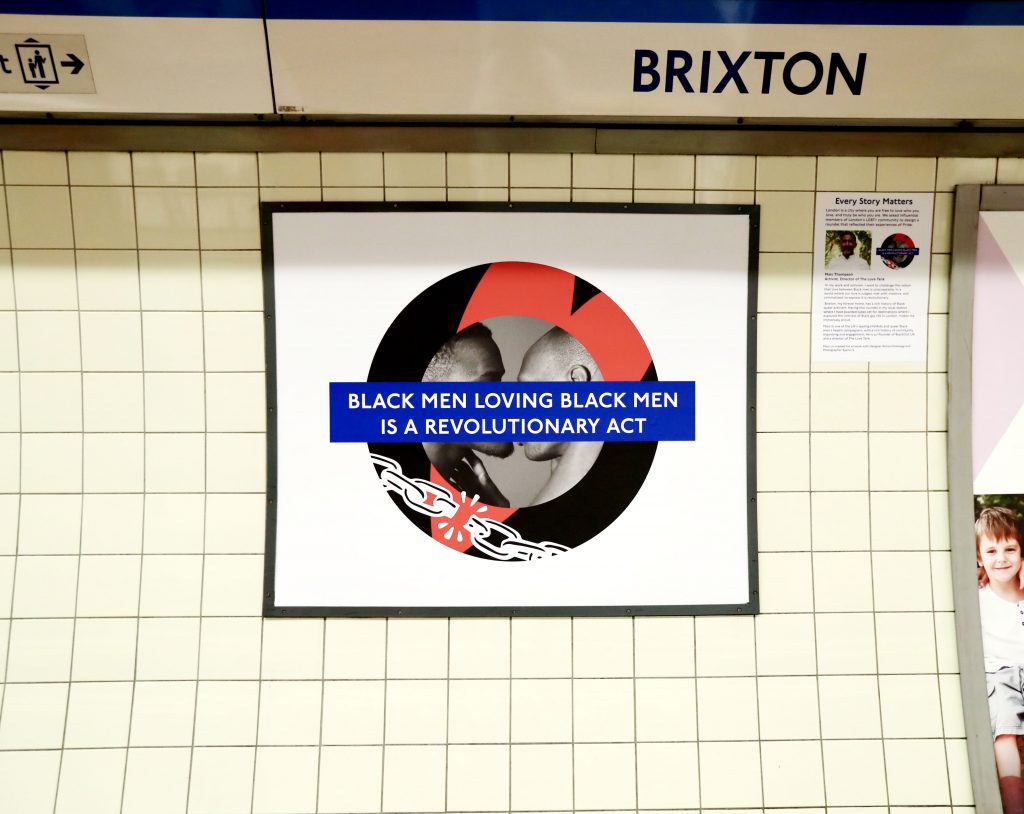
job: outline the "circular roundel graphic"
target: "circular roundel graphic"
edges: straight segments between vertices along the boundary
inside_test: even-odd
[[[368,448],[378,476],[397,508],[436,543],[473,557],[506,562],[532,561],[566,553],[594,537],[617,519],[635,497],[649,472],[657,447],[657,442],[545,440],[508,441],[499,436],[439,443],[371,443]],[[465,269],[445,277],[421,292],[399,313],[379,343],[367,379],[371,382],[520,382],[657,381],[656,370],[644,340],[626,314],[608,296],[583,279],[561,269],[534,263],[502,262]],[[491,387],[485,394],[500,407],[501,392]]]
[[[900,233],[894,233],[885,238],[881,245],[876,251],[886,266],[893,269],[906,268],[920,251],[908,235]]]

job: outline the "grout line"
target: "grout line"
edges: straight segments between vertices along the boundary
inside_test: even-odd
[[[384,618],[384,648],[383,693],[381,724],[381,764],[380,787],[380,812],[385,811],[384,804],[385,778],[387,746],[387,704],[389,683],[388,670],[388,655],[390,618]]]
[[[320,697],[320,707],[315,784],[315,810],[320,811],[320,794],[323,740],[323,728],[326,681],[326,634],[327,622],[326,618],[321,620],[322,640],[321,656]]]

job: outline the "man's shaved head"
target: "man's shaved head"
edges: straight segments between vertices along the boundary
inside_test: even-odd
[[[585,346],[569,333],[556,326],[539,338],[526,353],[519,376],[519,381],[580,381],[603,380],[596,362]]]

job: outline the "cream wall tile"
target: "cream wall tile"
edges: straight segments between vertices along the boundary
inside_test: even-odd
[[[316,748],[291,748],[261,747],[256,750],[252,808],[253,814],[276,814],[283,811],[311,811],[316,804],[318,757]]]
[[[489,680],[462,680],[449,688],[447,735],[448,743],[510,743],[510,682]],[[383,721],[383,709],[381,705],[379,720]]]
[[[252,153],[195,153],[195,166],[198,186],[245,186],[254,187],[259,185],[259,175],[256,155]]]
[[[258,190],[258,201],[263,202],[319,202],[322,198],[320,188],[308,187],[263,187]]]
[[[261,679],[319,679],[323,673],[324,624],[322,620],[313,619],[293,620],[267,619],[263,626],[262,667]]]
[[[266,497],[261,494],[220,494],[206,496],[206,510],[205,549],[207,553],[259,553],[264,550]]]
[[[755,200],[755,193],[751,190],[697,190],[694,194],[694,202],[700,204],[718,204],[737,205],[754,204]]]
[[[20,378],[22,415],[21,420],[21,429],[26,432],[69,432],[82,430],[82,373],[23,373]],[[17,424],[10,429],[19,430]]]
[[[759,191],[756,196],[756,201],[761,207],[760,251],[793,252],[808,252],[812,250],[812,244],[814,209],[814,194],[810,192],[791,192]]]
[[[942,713],[944,735],[948,738],[960,738],[965,737],[965,726],[963,712],[960,677],[956,675],[938,675],[940,702]]]
[[[538,188],[555,187],[570,187],[572,183],[572,156],[557,154],[525,154],[511,153],[509,157],[510,175],[510,182],[513,187],[534,187]]]
[[[21,488],[24,493],[47,493],[78,492],[82,491],[82,436],[78,434],[49,433],[45,434],[26,434],[22,435],[21,450]]]
[[[752,617],[700,617],[695,620],[696,644],[696,671],[698,676],[752,676],[755,671],[754,625]]]
[[[185,556],[179,555],[147,555],[143,556],[139,611],[143,616],[187,616],[198,615],[200,609],[202,574],[202,557],[198,555]]]
[[[881,720],[878,679],[874,676],[837,676],[819,676],[818,683],[819,702],[821,713],[821,734],[824,739],[869,739],[881,737]]]
[[[883,732],[885,738],[942,738],[942,723],[937,676],[910,675],[906,676],[880,676],[879,687]]]
[[[807,374],[757,374],[757,432],[797,432],[809,430],[809,380]]]
[[[872,191],[875,187],[877,159],[872,156],[819,156],[817,160],[817,174],[816,185],[818,190],[841,190]]]
[[[756,741],[758,737],[758,725],[756,680],[751,677],[737,678],[703,678],[696,681],[697,701],[697,725],[701,742],[743,739]]]
[[[197,673],[198,642],[200,620],[195,618],[144,618],[139,620],[136,669],[136,698],[142,681],[170,682],[187,682],[187,692],[177,693],[167,697],[172,712],[179,705],[186,706],[191,719],[194,705],[195,681]],[[191,720],[186,724],[177,725],[177,731],[191,735]],[[156,707],[162,702],[161,693],[156,693],[150,699]],[[132,744],[136,745],[133,731]],[[148,745],[161,745],[157,742]]]
[[[696,684],[693,679],[636,679],[636,740],[641,741],[694,741],[697,736],[697,711]]]
[[[384,714],[385,690],[383,681],[330,681],[323,684],[323,713],[320,737],[321,742],[327,744],[381,744],[384,738]],[[482,682],[490,685],[495,682]],[[507,700],[505,706],[507,719]]]
[[[229,311],[252,310],[263,310],[262,271],[260,256],[256,251],[211,251],[202,253],[202,301],[204,310],[225,310]]]
[[[952,571],[951,558],[949,552],[934,552],[930,555],[931,565],[932,593],[934,606],[937,610],[950,611],[954,609]]]
[[[751,156],[734,156],[698,155],[695,164],[695,180],[697,189],[725,190],[734,189],[754,190],[755,172],[755,158]]]
[[[82,496],[78,495],[22,495],[16,535],[18,554],[78,554],[81,537]]]
[[[517,678],[567,677],[572,675],[572,622],[568,619],[528,619],[514,618],[512,622],[512,677]]]
[[[618,188],[633,189],[633,156],[627,155],[573,154],[572,159],[572,186],[578,188],[592,188],[611,189]]]
[[[815,618],[817,642],[818,670],[821,675],[848,675],[874,673],[876,669],[875,635],[872,613],[847,613],[819,614]]]
[[[7,186],[7,198],[11,245],[15,248],[74,248],[69,191],[66,187],[52,187],[30,186],[23,187]]]
[[[574,747],[573,773],[574,777],[574,802],[576,810],[594,810],[612,808],[625,808],[636,803],[635,747],[631,744],[581,744]]]
[[[757,371],[762,372],[803,372],[809,370],[810,330],[809,314],[762,314],[758,317],[757,336]]]
[[[939,193],[935,195],[933,218],[932,252],[937,253],[949,253],[951,249],[952,233],[953,193]]]
[[[194,188],[153,188],[135,187],[135,207],[138,235],[138,246],[142,249],[199,249],[199,225],[196,192]]]
[[[637,676],[690,676],[694,674],[694,620],[681,617],[636,617],[634,621],[634,668]]]
[[[198,190],[198,216],[200,244],[203,249],[258,249],[260,245],[258,192],[251,188],[206,188]]]
[[[122,814],[171,814],[185,810],[187,798],[191,757],[190,750],[186,748],[159,748],[155,749],[129,749],[124,784]]]
[[[119,185],[129,187],[132,183],[131,153],[123,152],[71,152],[67,153],[69,177],[71,185],[106,186]]]
[[[120,804],[126,756],[126,749],[86,749],[82,750],[67,750],[62,760],[60,777],[58,784],[55,814],[72,814],[84,811],[112,811]]]
[[[634,187],[638,189],[663,190],[693,189],[695,172],[695,163],[694,156],[684,155],[637,155],[634,159]]]
[[[946,432],[947,428],[947,413],[948,407],[947,398],[948,390],[947,377],[940,373],[928,373],[927,378],[927,430],[932,431]]]
[[[200,281],[200,270],[199,253],[195,251],[163,251],[139,251],[139,278],[142,308],[146,310],[161,311],[202,310],[203,302]]]
[[[828,741],[822,744],[826,798],[832,806],[883,805],[887,804],[887,794],[882,741]]]
[[[322,193],[324,201],[349,201],[372,202],[380,202],[384,200],[384,192],[383,187],[343,187],[339,188],[323,188]]]
[[[810,515],[810,499],[808,493],[774,493],[767,492],[758,494],[758,551],[807,551],[811,548]]]
[[[953,814],[974,814],[975,809],[971,807],[974,802],[971,777],[965,740],[947,740],[945,746],[951,798],[956,803],[964,803],[963,807],[957,806],[953,807]]]
[[[874,492],[871,496],[872,549],[877,550],[927,550],[929,546],[929,522],[928,494],[924,492]]]
[[[21,419],[19,375],[10,371],[9,373],[0,373],[0,432],[18,432],[21,427]]]
[[[14,250],[11,254],[13,277],[13,293],[12,308],[15,303],[18,310],[72,310],[77,308],[79,303],[75,267],[75,253],[69,250]]]
[[[207,555],[204,566],[203,601],[203,615],[248,616],[259,615],[261,610],[263,567],[263,556],[250,555]]]
[[[137,310],[140,306],[137,253],[131,250],[76,251],[78,295],[80,307],[84,310]]]
[[[74,187],[70,190],[74,220],[74,236],[76,249],[121,249],[134,248],[136,244],[136,231],[133,196],[128,187]]]
[[[755,742],[737,742],[703,743],[699,745],[701,804],[706,808],[761,807],[762,801],[759,744]]]
[[[263,434],[221,433],[211,433],[207,435],[206,456],[206,488],[214,492],[264,492],[266,488],[266,442]]]
[[[100,747],[127,747],[133,686],[130,681],[117,682],[78,682],[70,684],[70,691],[64,741],[65,748]]]
[[[572,682],[566,679],[512,679],[511,684],[511,741],[535,743],[544,742],[564,742],[572,740],[573,713]]]
[[[633,741],[635,737],[634,716],[634,689],[632,679],[578,679],[573,682],[573,742],[596,742]]]
[[[143,402],[143,378],[141,373],[84,373],[82,377],[82,394],[84,429],[91,432],[142,431],[144,427]]]
[[[572,191],[572,201],[576,202],[595,203],[630,203],[633,199],[633,195],[632,190],[626,189],[592,189],[574,188]]]
[[[871,558],[868,552],[823,552],[814,554],[814,573],[815,609],[820,612],[871,611],[873,606]]]
[[[90,555],[82,557],[79,569],[77,599],[77,612],[78,616],[105,617],[133,616],[139,613],[139,590],[140,558],[136,556],[112,555]]]
[[[942,192],[953,191],[956,186],[962,184],[990,184],[996,182],[997,158],[940,157],[938,163],[936,186],[936,190]]]
[[[178,153],[160,152],[134,152],[132,157],[134,184],[139,187],[156,186],[195,186],[195,160],[192,153],[182,152]]]
[[[449,187],[447,200],[451,201],[470,202],[504,202],[509,200],[509,192],[506,187],[494,188],[484,188],[480,187],[468,188],[459,188]]]
[[[639,744],[636,751],[637,775],[637,802],[639,806],[652,809],[676,809],[698,805],[699,774],[696,744],[659,743],[655,744]]]
[[[382,803],[384,810],[394,812],[443,811],[446,773],[445,768],[446,747],[442,746],[387,746],[384,750],[384,759]]]
[[[806,491],[809,487],[809,436],[805,433],[762,433],[757,436],[757,481],[759,488],[769,491]]]
[[[510,621],[505,619],[454,619],[450,621],[449,644],[449,677],[454,678],[505,678],[510,676]]]
[[[1024,183],[1024,158],[1017,158],[1003,157],[998,159],[996,183],[1003,184],[1017,184]]]
[[[694,192],[691,190],[652,190],[638,189],[633,191],[633,201],[636,203],[655,203],[678,204],[686,204],[694,202]]]
[[[320,811],[367,811],[379,806],[381,798],[381,768],[383,763],[382,750],[380,746],[358,746],[354,747],[322,747],[320,751],[320,764],[318,798]]]
[[[949,303],[950,254],[933,254],[931,262],[929,296],[929,313],[948,313]]]
[[[915,491],[927,489],[927,458],[925,433],[873,433],[869,436],[871,489],[875,490],[888,491]]]
[[[816,159],[812,156],[758,156],[756,160],[756,189],[761,190],[811,190],[815,189]]]
[[[253,782],[255,758],[255,749],[251,747],[222,748],[218,747],[197,748],[193,750],[190,774],[189,801],[190,811],[250,811],[253,803]]]
[[[265,399],[266,383],[263,375],[256,373],[212,373],[206,375],[206,411],[208,430],[213,431],[236,432],[263,432],[266,428],[266,410]]]
[[[55,805],[56,789],[59,771],[60,751],[35,751],[33,752],[5,752],[0,755],[0,781],[3,785],[6,801],[14,810],[28,814],[51,814]]]
[[[11,244],[9,226],[9,221],[8,208],[6,195],[0,195],[0,223],[0,247],[9,248]]]
[[[930,432],[927,435],[928,485],[929,489],[944,491],[948,489],[947,479],[948,475],[948,469],[946,456],[948,447],[946,433]]]
[[[932,609],[932,588],[929,553],[923,552],[879,552],[872,554],[875,607],[877,611],[916,611]]]
[[[758,675],[810,675],[815,673],[814,618],[809,614],[767,614],[756,617],[756,632],[758,645],[757,660]]]
[[[321,160],[323,183],[325,187],[375,187],[383,186],[384,181],[383,170],[383,153],[322,153]]]
[[[448,777],[446,791],[446,803],[448,811],[493,811],[508,805],[509,793],[509,745],[454,745],[448,747],[447,762]]]
[[[14,281],[13,275],[12,262],[10,255],[6,252],[0,252],[0,310],[15,310],[15,304]],[[5,215],[5,213],[0,213],[0,215]]]
[[[15,555],[16,551],[17,530],[20,507],[21,496],[13,494],[0,495],[0,556]],[[4,599],[10,600],[10,580],[5,579],[11,575],[8,571],[4,580]],[[0,608],[9,608],[9,601],[0,603]],[[13,561],[10,561],[10,566],[13,571]]]
[[[932,613],[876,613],[875,620],[877,634],[878,664],[879,673],[923,673],[936,671],[936,655],[935,636]]]
[[[31,684],[11,684],[5,687],[3,716],[0,720],[0,749],[60,749],[64,727],[68,683],[35,683]]]
[[[205,437],[201,434],[167,434],[151,433],[146,436],[145,476],[147,490],[157,492],[203,492],[205,480]]]
[[[934,617],[936,652],[939,672],[957,673],[959,669],[953,613],[943,612],[935,612]]]
[[[0,433],[0,493],[14,494],[20,490],[21,449],[18,433]]]
[[[947,370],[948,334],[948,316],[941,314],[931,314],[929,318],[928,359],[928,371],[933,372],[943,372]]]
[[[950,793],[946,770],[946,757],[943,742],[936,740],[886,740],[885,756],[886,772],[890,802],[896,804],[921,805],[941,805],[950,803]]]
[[[442,619],[414,619],[394,620],[388,621],[387,658],[387,678],[446,678],[448,669],[448,622]]]
[[[82,351],[82,369],[89,371],[136,371],[142,368],[142,346],[141,325],[138,313],[128,312],[84,312],[80,315]]]
[[[320,157],[319,153],[259,153],[258,158],[259,180],[260,186],[295,187],[317,187],[321,186]]]
[[[321,706],[322,687],[320,681],[265,681],[260,683],[258,710],[257,744],[279,746],[318,744],[320,736]],[[398,705],[396,713],[402,709]]]
[[[120,495],[83,495],[82,542],[82,553],[106,553],[111,554],[140,553],[142,549],[143,495]]]
[[[142,325],[145,371],[201,371],[204,366],[204,337],[202,316],[197,313],[175,313],[145,312],[142,316]]]
[[[818,432],[811,435],[810,451],[811,455],[811,489],[817,491],[853,491],[868,489],[868,436],[864,433],[832,433]]]
[[[72,681],[130,681],[134,680],[135,658],[135,645],[137,633],[137,620],[133,618],[104,618],[86,619],[75,620],[74,636],[75,640],[71,677]]]
[[[205,431],[204,378],[202,373],[146,373],[144,377],[145,387],[145,428],[151,432],[168,432],[183,431],[200,432]]]
[[[9,184],[65,185],[68,181],[67,155],[62,151],[20,151],[4,150],[3,154],[4,174],[4,183]]]
[[[444,153],[384,153],[384,172],[385,184],[389,187],[444,187],[446,183],[446,157]]]
[[[762,553],[758,563],[760,590],[760,609],[762,613],[779,613],[809,611],[813,609],[813,603],[810,554],[802,553]]]
[[[207,618],[202,619],[199,660],[199,679],[256,679],[260,676],[262,619],[237,618]]]
[[[929,192],[935,189],[937,159],[933,158],[879,157],[877,165],[877,192]]]
[[[770,742],[761,745],[762,772],[765,806],[785,805],[798,806],[823,805],[825,801],[821,747],[817,743],[806,741]]]
[[[787,677],[760,677],[757,682],[758,707],[760,726],[759,732],[762,740],[779,740],[802,739],[817,740],[820,736],[818,709],[818,680],[815,676]]]
[[[926,422],[926,390],[927,380],[924,375],[912,373],[872,373],[870,377],[869,387],[870,401],[870,429],[874,431],[924,431]]]
[[[325,678],[383,678],[385,673],[385,649],[386,621],[381,619],[327,619],[325,634]]]
[[[571,191],[567,188],[511,188],[510,193],[510,202],[537,202],[568,203],[571,199]]]
[[[10,683],[30,683],[67,681],[70,673],[74,627],[74,619],[15,619],[10,624],[7,647],[6,681]]]
[[[577,677],[590,677],[599,678],[632,676],[633,672],[633,624],[631,618],[620,619],[578,618],[573,620],[573,675]]]
[[[507,187],[509,182],[508,159],[507,154],[495,153],[448,153],[447,158],[447,184],[451,187]],[[379,184],[380,180],[368,180],[366,185]],[[368,172],[365,177],[370,177]],[[379,156],[374,156],[379,160]]]
[[[811,300],[811,256],[807,254],[781,253],[762,253],[759,259],[758,286],[758,312],[804,312],[810,310]]]

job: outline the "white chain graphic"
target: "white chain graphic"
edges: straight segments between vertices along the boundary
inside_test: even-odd
[[[472,545],[492,559],[529,561],[547,558],[568,551],[566,546],[551,542],[533,542],[523,539],[516,530],[505,524],[481,515],[487,511],[487,506],[479,502],[479,496],[468,498],[464,491],[457,497],[444,487],[421,478],[410,478],[404,474],[398,461],[371,452],[371,460],[378,469],[378,474],[385,489],[398,495],[407,507],[420,514],[444,519],[437,524],[444,532],[444,538],[463,541],[463,531],[467,534]],[[464,521],[459,517],[460,509],[463,516],[470,510]]]

